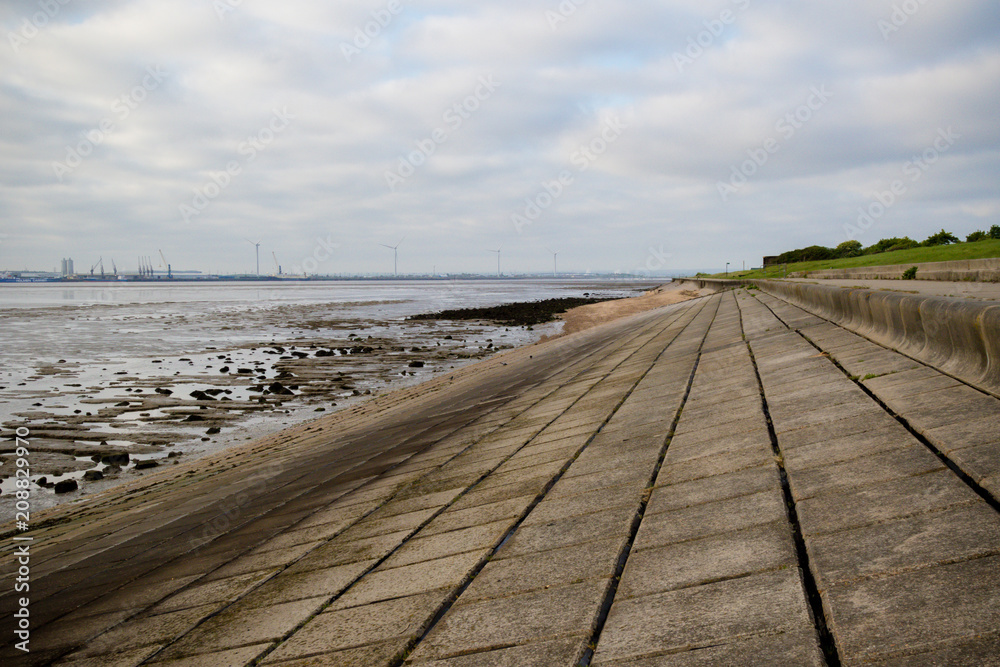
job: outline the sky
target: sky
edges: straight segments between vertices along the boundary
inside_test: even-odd
[[[260,271],[311,274],[392,273],[395,244],[399,273],[495,273],[498,248],[503,273],[541,272],[556,269],[663,275],[693,270],[760,265],[762,256],[814,244],[833,246],[852,238],[870,246],[881,238],[906,235],[920,241],[943,227],[961,236],[1000,223],[1000,5],[994,0],[844,0],[809,3],[773,0],[365,0],[335,3],[306,0],[5,0],[0,9],[0,269],[53,269],[70,256],[81,273],[100,259],[133,272],[141,255],[160,266],[160,251],[176,271],[256,272],[255,242],[260,242]]]

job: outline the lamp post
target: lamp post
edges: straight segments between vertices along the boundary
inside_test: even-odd
[[[728,269],[730,262],[727,262],[726,265],[726,273],[725,271],[727,278],[728,276]]]

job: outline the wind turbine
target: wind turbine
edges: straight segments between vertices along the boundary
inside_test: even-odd
[[[557,273],[557,258],[558,252],[557,252],[547,248],[545,249],[553,255],[553,277],[556,277]]]
[[[499,277],[501,276],[500,269],[500,254],[502,247],[502,245],[495,250],[487,249],[488,252],[493,252],[497,253],[497,276]]]
[[[262,242],[254,242],[250,240],[245,238],[247,242],[255,246],[256,252],[256,275],[260,276],[259,261],[259,248]]]
[[[394,276],[397,276],[397,271],[398,247],[402,242],[405,238],[405,236],[400,239],[395,246],[390,246],[386,244],[378,244],[384,247],[394,250]]]

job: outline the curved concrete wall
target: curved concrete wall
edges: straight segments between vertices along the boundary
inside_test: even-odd
[[[762,290],[890,348],[895,349],[995,394],[1000,395],[1000,305],[941,297],[929,297],[863,289],[850,289],[821,285],[765,280],[747,281],[694,279],[702,287],[717,286],[720,290],[740,285],[744,282],[755,284]]]

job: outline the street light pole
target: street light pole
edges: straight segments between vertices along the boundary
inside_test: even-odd
[[[728,278],[728,269],[730,262],[727,262],[726,265],[726,275]]]

